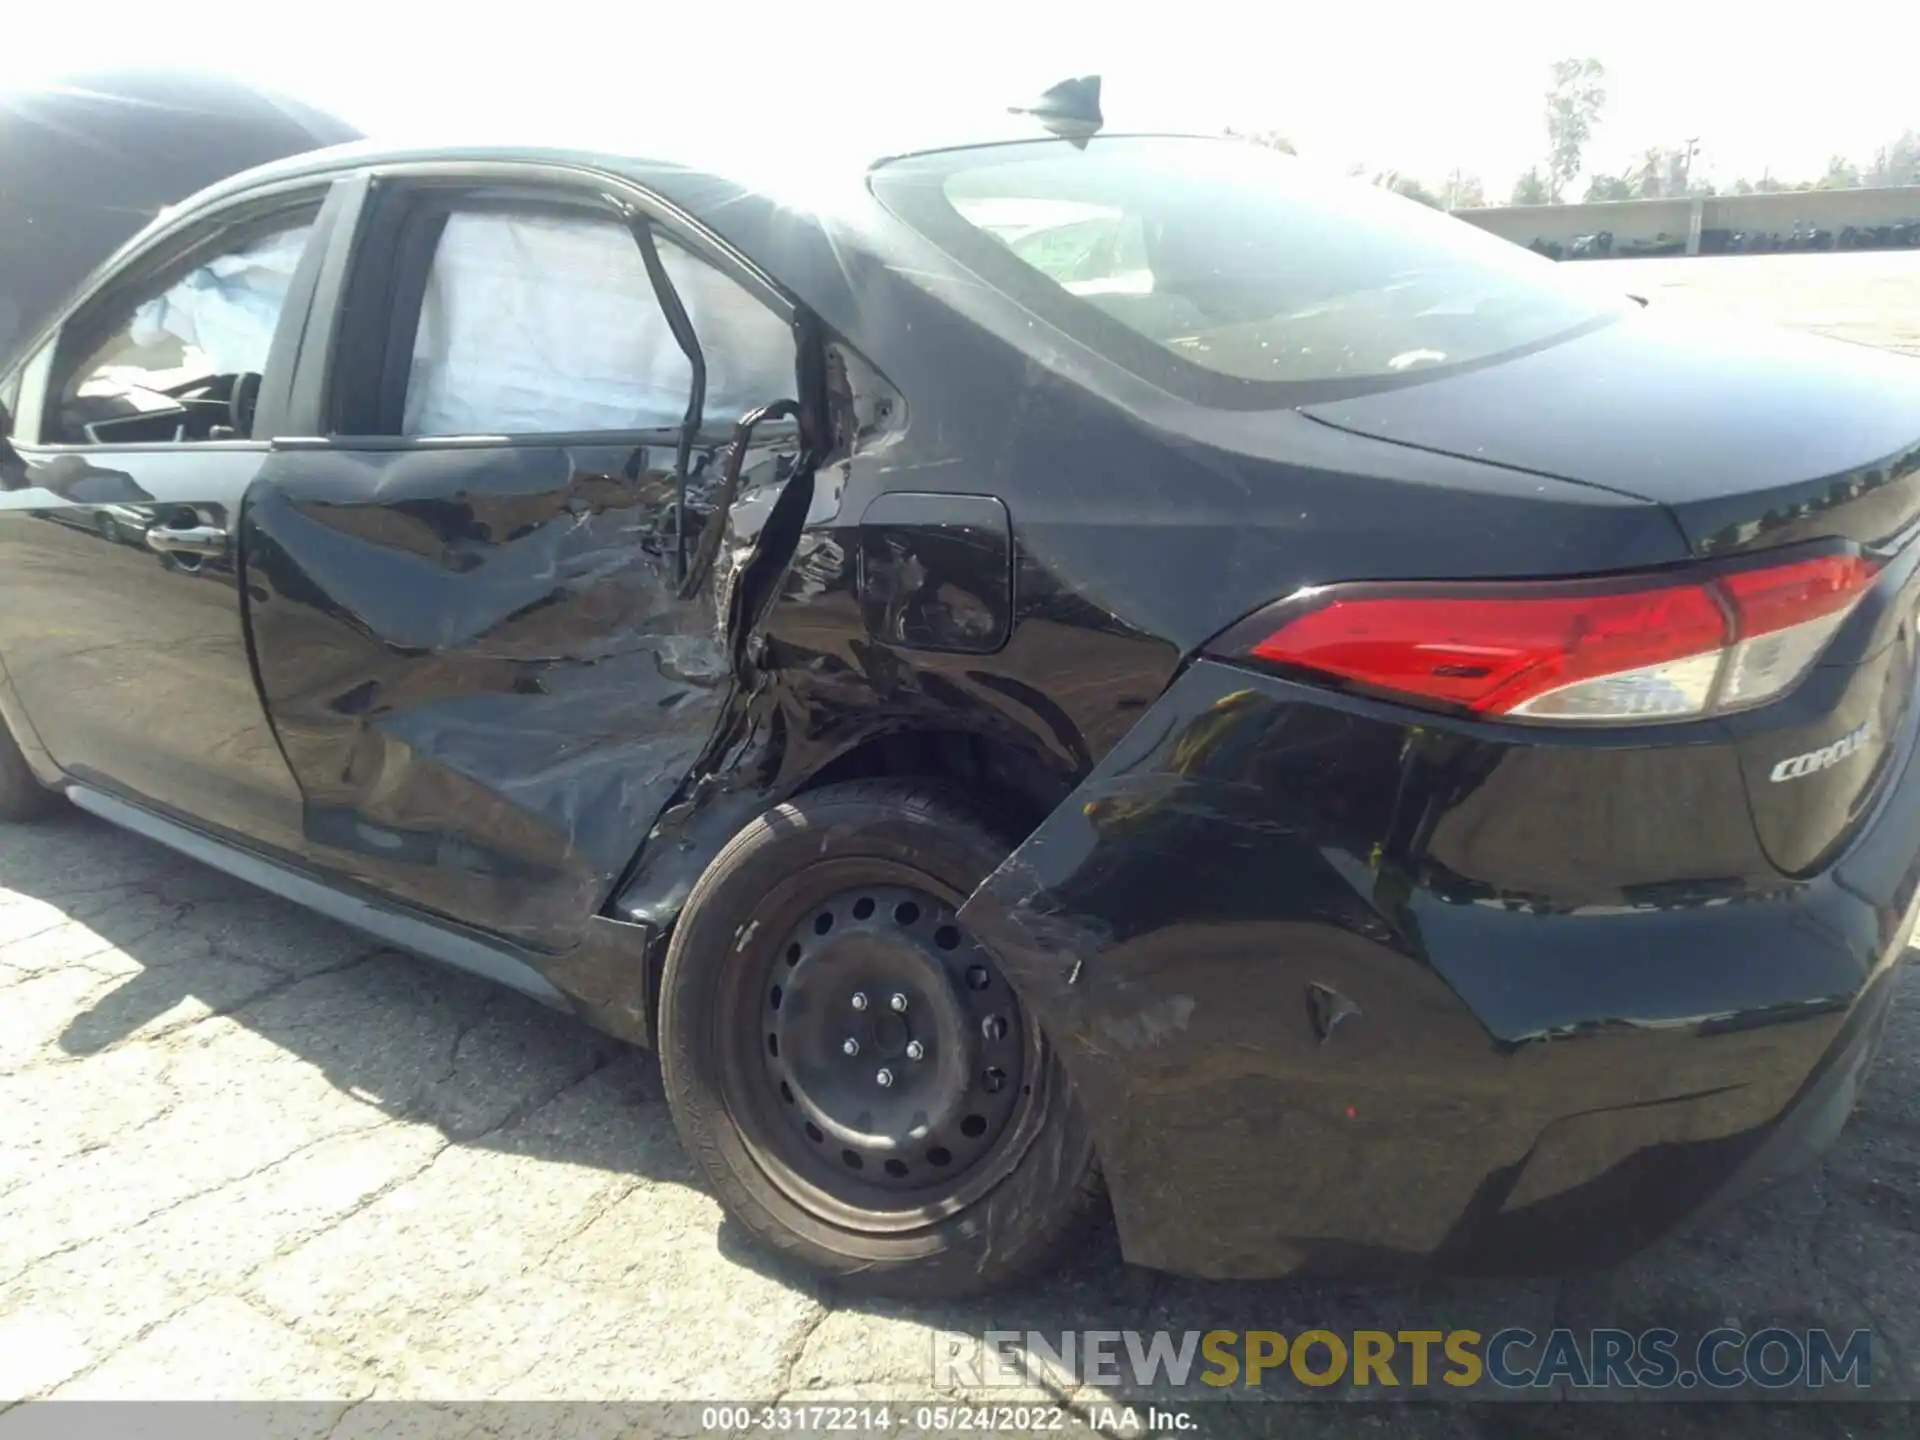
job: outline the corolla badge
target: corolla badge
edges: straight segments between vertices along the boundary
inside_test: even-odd
[[[1845,760],[1865,744],[1870,734],[1872,721],[1868,721],[1829,745],[1782,760],[1773,767],[1770,773],[1770,780],[1775,783],[1781,783],[1823,771]]]

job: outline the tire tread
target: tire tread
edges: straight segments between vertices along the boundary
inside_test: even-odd
[[[33,773],[5,721],[0,719],[0,821],[22,823],[43,817],[57,809],[61,796],[42,784]]]

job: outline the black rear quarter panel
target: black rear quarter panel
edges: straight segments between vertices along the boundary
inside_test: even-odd
[[[1696,1207],[1760,1144],[1836,1043],[1855,1005],[1900,950],[1920,876],[1920,833],[1911,780],[1882,806],[1843,867],[1793,881],[1760,848],[1746,810],[1738,753],[1719,726],[1555,738],[1434,720],[1201,660],[969,901],[962,918],[991,943],[1064,1052],[1098,1139],[1130,1258],[1211,1275],[1277,1274],[1297,1268],[1554,1270],[1620,1258]]]

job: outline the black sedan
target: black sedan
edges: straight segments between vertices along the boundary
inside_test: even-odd
[[[742,1227],[845,1283],[925,1294],[996,1286],[1047,1263],[1109,1199],[1129,1258],[1191,1273],[1540,1269],[1604,1262],[1816,1151],[1842,1124],[1878,1037],[1920,886],[1920,772],[1913,767],[1920,512],[1920,364],[1830,342],[1688,329],[1447,217],[1234,140],[1116,135],[1054,113],[1013,136],[873,159],[796,199],[715,169],[585,151],[335,149],[249,171],[170,211],[96,273],[5,377],[0,475],[0,812],[15,820],[71,803],[429,957],[485,974],[659,1052],[686,1146]]]

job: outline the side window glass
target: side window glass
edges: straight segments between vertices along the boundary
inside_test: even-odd
[[[610,218],[461,210],[448,218],[434,250],[412,349],[401,431],[410,436],[565,433],[677,428],[686,410],[692,375],[655,297],[638,245],[624,225]],[[661,258],[695,326],[708,367],[706,415],[729,422],[747,409],[793,391],[794,347],[786,323],[732,279],[662,237]]]
[[[704,411],[708,426],[732,424],[749,410],[777,399],[792,398],[796,390],[795,344],[789,324],[730,277],[662,235],[656,239],[663,266],[688,313],[704,357],[708,378]]]
[[[105,311],[79,315],[76,353],[67,353],[53,378],[47,440],[63,444],[151,443],[250,438],[261,376],[292,278],[306,247],[312,220],[270,228],[254,227],[198,254],[183,270],[176,267],[135,299],[110,302]]]

